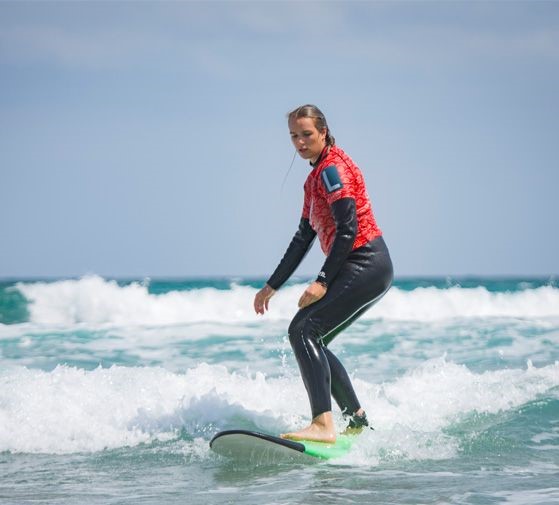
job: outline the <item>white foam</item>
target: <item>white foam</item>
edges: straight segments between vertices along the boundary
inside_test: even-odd
[[[181,431],[206,440],[219,429],[242,427],[276,433],[308,424],[308,402],[300,377],[289,376],[270,378],[258,372],[233,373],[223,366],[202,364],[183,373],[172,373],[161,368],[130,368],[117,366],[89,371],[63,366],[48,372],[20,367],[11,368],[0,373],[0,451],[43,453],[91,452],[177,438]],[[374,384],[356,380],[355,386],[365,408],[374,422],[376,431],[367,433],[351,456],[353,463],[370,464],[385,458],[428,459],[448,458],[456,454],[458,442],[444,430],[470,413],[496,413],[510,411],[545,394],[554,396],[559,385],[559,363],[540,368],[529,366],[525,369],[505,370],[476,374],[464,367],[439,358],[428,362],[390,383]],[[338,424],[342,420],[336,413]]]
[[[473,373],[465,366],[447,362],[444,357],[427,361],[392,384],[385,384],[376,389],[376,396],[378,400],[376,420],[380,425],[391,424],[396,415],[406,425],[418,430],[437,431],[448,424],[449,420],[461,414],[473,412],[493,414],[510,410],[529,402],[559,385],[559,363],[536,369],[530,362],[526,369],[509,369],[485,372],[480,374]],[[417,412],[428,412],[429,415],[417,417]]]
[[[512,505],[554,504],[559,503],[559,487],[548,487],[548,488],[507,491],[496,492],[492,495],[502,503]]]
[[[405,291],[393,288],[378,307],[378,312],[383,318],[401,320],[409,320],[428,321],[452,318],[505,317],[521,318],[544,317],[559,317],[559,289],[551,286],[543,286],[538,288],[512,292],[490,292],[485,287],[465,288],[456,286],[444,289],[432,287],[417,288],[412,291]]]
[[[203,288],[190,291],[174,291],[157,295],[149,294],[147,286],[135,282],[121,287],[114,281],[109,281],[97,276],[87,276],[77,280],[67,280],[55,282],[19,283],[17,287],[30,303],[29,308],[32,322],[51,325],[70,325],[78,323],[122,325],[168,325],[210,321],[234,323],[238,321],[247,321],[254,313],[249,299],[254,289],[234,285],[230,291],[208,288]]]
[[[352,463],[370,464],[381,459],[445,459],[454,457],[459,449],[459,440],[445,433],[445,428],[464,419],[468,414],[497,414],[513,410],[543,395],[557,395],[556,387],[559,383],[559,363],[536,369],[529,362],[526,369],[512,369],[493,371],[476,374],[463,365],[456,365],[442,357],[426,361],[394,382],[377,385],[356,380],[355,385],[364,407],[374,420],[375,432],[369,433],[364,444],[360,442],[357,452],[351,455]]]
[[[161,326],[207,322],[235,324],[259,321],[260,316],[256,316],[253,309],[253,299],[257,290],[251,287],[232,284],[229,290],[221,290],[208,287],[186,291],[173,291],[162,294],[150,294],[147,287],[139,283],[122,286],[97,276],[89,276],[76,280],[68,280],[49,283],[19,283],[17,287],[29,302],[30,321],[37,324],[66,326],[78,324],[127,326],[132,325]],[[410,292],[393,287],[379,304],[365,314],[364,319],[435,321],[453,318],[497,317],[530,318],[559,317],[559,289],[551,286],[546,286],[514,292],[490,292],[485,287],[463,288],[457,286],[443,289],[432,287],[415,289]],[[300,284],[282,288],[271,301],[271,310],[264,316],[264,320],[289,320],[297,310],[297,302],[305,286]]]

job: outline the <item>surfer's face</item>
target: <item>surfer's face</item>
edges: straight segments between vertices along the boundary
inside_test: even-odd
[[[326,127],[320,132],[316,127],[312,118],[303,117],[290,119],[288,124],[292,141],[299,154],[303,159],[307,159],[314,163],[318,158],[326,145]]]

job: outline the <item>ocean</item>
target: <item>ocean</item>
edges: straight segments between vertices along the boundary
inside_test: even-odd
[[[275,295],[265,316],[254,315],[252,301],[263,280],[238,278],[167,280],[162,279],[114,280],[92,275],[76,279],[4,281],[0,283],[0,504],[315,504],[559,504],[559,287],[554,279],[478,278],[400,278],[383,299],[330,345],[351,374],[358,394],[374,429],[363,432],[353,450],[341,459],[313,464],[252,465],[223,459],[209,450],[209,441],[218,430],[244,428],[277,434],[309,423],[309,403],[285,333],[307,280],[295,278]],[[345,428],[340,412],[334,408],[337,427]]]

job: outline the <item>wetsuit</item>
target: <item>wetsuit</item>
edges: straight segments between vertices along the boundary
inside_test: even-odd
[[[299,226],[283,258],[267,283],[276,290],[290,277],[302,260],[318,235],[326,260],[316,280],[327,287],[326,296],[297,312],[289,327],[289,339],[297,360],[310,401],[313,418],[331,410],[332,395],[344,414],[352,415],[361,408],[347,373],[342,364],[327,347],[336,336],[385,294],[392,282],[393,272],[390,256],[374,217],[361,172],[349,157],[338,146],[327,146],[315,164],[304,185],[305,194],[303,211]]]

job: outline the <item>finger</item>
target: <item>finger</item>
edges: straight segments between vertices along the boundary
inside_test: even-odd
[[[262,314],[263,312],[262,305],[259,299],[257,302],[256,300],[254,306],[256,314]]]

